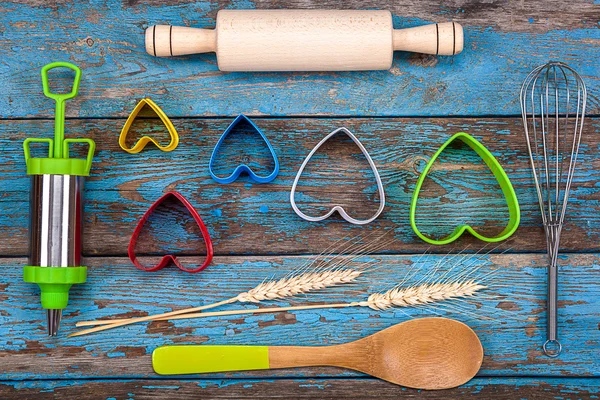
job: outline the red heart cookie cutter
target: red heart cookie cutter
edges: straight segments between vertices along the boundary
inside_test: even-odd
[[[203,270],[211,263],[213,256],[213,248],[211,239],[208,231],[198,213],[188,200],[181,194],[175,191],[171,191],[166,193],[161,197],[147,210],[138,223],[131,237],[128,248],[128,255],[133,264],[140,270],[152,272],[160,270],[166,266],[172,261],[179,269],[186,272],[195,273]],[[174,197],[180,201],[186,208],[197,224],[200,229],[201,233],[206,245],[207,252],[205,262],[199,268],[193,269],[187,269],[178,261],[177,257],[171,254],[165,255],[158,264],[150,268],[144,267],[137,259],[135,252],[137,240],[143,229],[144,225],[159,205],[163,203],[168,197]]]

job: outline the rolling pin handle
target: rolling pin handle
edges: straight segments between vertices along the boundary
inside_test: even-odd
[[[393,47],[394,51],[404,51],[428,54],[450,56],[460,53],[463,49],[464,39],[462,26],[454,22],[448,22],[446,23],[432,24],[418,27],[394,30],[393,33]]]
[[[147,53],[153,56],[164,57],[212,52],[216,52],[216,31],[209,29],[203,29],[166,25],[155,25],[147,28],[145,35],[145,43]]]

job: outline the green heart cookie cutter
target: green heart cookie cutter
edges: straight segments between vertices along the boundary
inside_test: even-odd
[[[419,237],[430,244],[441,245],[447,244],[457,240],[466,230],[475,237],[486,242],[498,242],[508,238],[517,230],[520,220],[520,210],[517,198],[512,185],[506,173],[491,152],[478,141],[467,133],[459,132],[454,135],[443,144],[432,157],[419,177],[411,202],[410,209],[410,223],[413,230]],[[477,153],[493,173],[505,197],[509,213],[509,221],[505,229],[498,236],[488,237],[484,236],[475,231],[470,225],[460,225],[448,236],[439,240],[432,239],[422,234],[418,229],[416,223],[416,209],[420,191],[423,183],[429,171],[440,154],[455,140],[460,140],[467,145]]]

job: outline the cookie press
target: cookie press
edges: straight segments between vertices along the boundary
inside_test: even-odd
[[[95,142],[90,139],[64,139],[65,102],[77,95],[82,71],[75,65],[65,62],[54,62],[43,67],[41,72],[44,95],[56,101],[55,126],[54,139],[46,138],[28,138],[23,143],[27,172],[31,179],[29,245],[30,250],[29,265],[24,267],[24,282],[36,283],[40,287],[42,307],[47,310],[48,332],[49,336],[56,336],[62,316],[62,310],[68,305],[69,291],[71,285],[86,282],[87,267],[81,265],[82,200],[84,177],[89,176],[92,161],[95,149]],[[70,93],[60,94],[50,92],[48,80],[48,71],[59,67],[68,68],[75,72],[75,79]],[[69,148],[71,144],[87,144],[87,159],[69,158]],[[48,145],[48,156],[44,158],[31,157],[30,146],[33,143]]]

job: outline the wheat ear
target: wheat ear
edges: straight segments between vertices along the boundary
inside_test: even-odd
[[[451,299],[473,297],[478,291],[488,288],[472,280],[462,282],[425,284],[403,288],[398,286],[383,293],[375,293],[370,295],[366,301],[358,303],[359,305],[369,307],[375,310],[385,310],[394,307],[409,307],[423,305]]]
[[[353,283],[365,271],[358,269],[343,269],[334,268],[319,272],[310,272],[298,275],[294,275],[274,281],[263,282],[251,290],[243,292],[232,298],[210,305],[181,310],[150,316],[120,320],[108,320],[105,324],[69,335],[69,337],[102,331],[139,322],[169,319],[179,317],[189,313],[193,313],[222,305],[238,302],[250,302],[257,303],[263,300],[274,300],[345,284]],[[77,323],[76,326],[87,326],[105,321],[88,321]]]
[[[382,293],[371,294],[366,301],[285,307],[276,307],[246,310],[233,310],[216,312],[196,313],[190,313],[169,317],[162,317],[158,320],[190,319],[196,318],[248,314],[256,314],[315,309],[358,307],[368,307],[375,310],[386,310],[393,307],[411,307],[454,299],[472,297],[478,292],[488,288],[472,280],[450,283],[435,283],[418,285],[405,288],[397,287]],[[96,332],[112,326],[89,329],[74,333],[68,336],[78,336]],[[270,292],[263,287],[261,294]],[[254,289],[259,288],[262,284]]]

